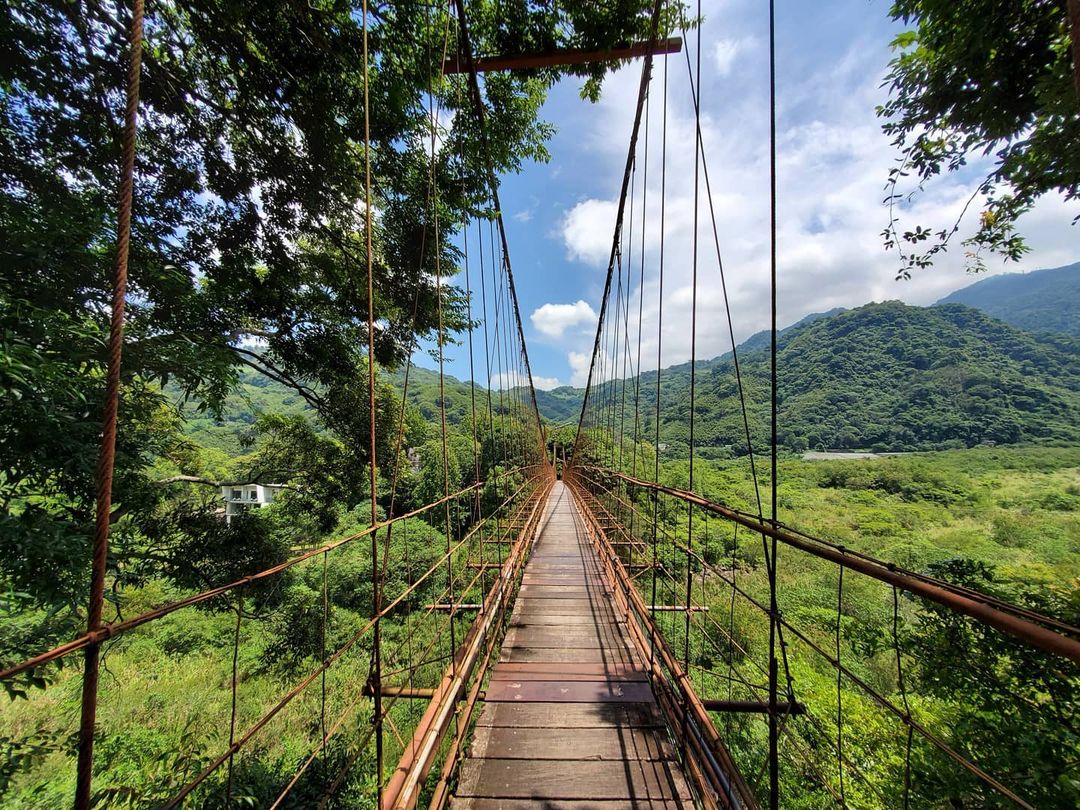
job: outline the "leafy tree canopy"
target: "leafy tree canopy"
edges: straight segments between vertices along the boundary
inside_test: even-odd
[[[165,384],[211,412],[220,409],[246,366],[296,391],[320,416],[318,430],[288,420],[264,421],[262,460],[334,462],[351,473],[322,478],[329,497],[353,503],[366,458],[366,356],[365,109],[361,3],[350,0],[197,0],[150,4],[146,18],[120,435],[114,496],[117,552],[153,544],[149,535],[211,544],[201,521],[192,534],[160,510],[177,488],[158,486],[156,464],[187,475],[204,473],[180,434],[177,413],[159,394]],[[126,63],[127,4],[110,0],[2,0],[0,34],[0,329],[0,584],[22,604],[79,606],[83,596],[101,409]],[[543,159],[552,127],[537,118],[546,91],[565,70],[488,74],[484,84],[489,149],[483,154],[463,75],[439,77],[443,59],[458,52],[457,26],[444,5],[373,2],[368,12],[376,361],[391,368],[408,356],[416,339],[445,339],[468,324],[465,293],[444,279],[456,272],[455,234],[467,218],[489,215],[488,162],[496,172],[514,171],[526,160]],[[483,55],[557,47],[606,48],[641,38],[649,28],[648,3],[636,0],[613,4],[474,1],[468,4],[473,50]],[[593,96],[608,66],[592,65],[571,70],[587,79]],[[397,411],[381,391],[380,424],[394,426]],[[436,335],[440,294],[446,334]],[[439,129],[434,150],[432,128],[437,108]]]
[[[892,45],[898,52],[885,79],[892,96],[877,110],[902,157],[889,174],[887,201],[894,214],[884,233],[886,246],[901,252],[901,277],[931,264],[960,229],[964,213],[951,226],[918,225],[902,233],[896,210],[939,174],[961,170],[973,156],[992,155],[993,166],[965,208],[979,200],[981,207],[976,231],[964,241],[970,267],[983,270],[985,251],[1015,261],[1029,249],[1015,224],[1041,195],[1056,191],[1068,199],[1080,198],[1080,98],[1074,85],[1067,0],[895,0],[889,14],[911,28],[897,36]],[[904,193],[905,177],[918,182],[915,191]]]

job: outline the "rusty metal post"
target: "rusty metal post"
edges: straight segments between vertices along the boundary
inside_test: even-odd
[[[116,250],[102,437],[97,474],[96,518],[87,624],[88,634],[101,630],[110,527],[114,465],[120,390],[120,380],[134,183],[134,170],[143,27],[143,0],[133,0],[132,16],[128,33],[129,58],[118,209]],[[95,640],[86,649],[79,734],[75,808],[86,810],[90,807],[100,659],[100,641]]]

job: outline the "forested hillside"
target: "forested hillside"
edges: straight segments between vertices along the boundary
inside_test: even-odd
[[[953,305],[925,309],[891,301],[874,303],[788,330],[780,338],[780,442],[789,449],[823,448],[898,450],[929,449],[1038,441],[1067,442],[1080,435],[1080,364],[1076,353],[1031,336],[969,308]],[[705,456],[722,457],[745,454],[745,434],[732,362],[722,358],[698,364],[696,406],[699,417],[694,441]],[[661,438],[677,456],[688,444],[689,365],[682,365],[661,372]],[[754,444],[763,448],[767,443],[768,353],[759,350],[741,355],[743,381]],[[652,409],[645,413],[646,431],[652,431]],[[654,384],[654,373],[645,374],[647,384]]]
[[[1080,345],[1068,337],[1045,337],[1020,331],[971,308],[953,304],[922,308],[887,302],[810,318],[780,332],[780,440],[787,449],[872,449],[894,451],[960,448],[986,443],[1069,442],[1080,436]],[[698,363],[695,445],[705,457],[722,458],[745,454],[745,432],[731,357],[726,355]],[[219,447],[236,446],[238,432],[251,422],[254,412],[294,412],[304,407],[303,400],[263,376],[246,373],[221,422],[197,415],[190,422],[192,436],[201,444]],[[661,441],[672,458],[684,453],[688,440],[689,364],[678,365],[661,371]],[[739,348],[748,412],[755,445],[767,445],[768,344],[748,341]],[[414,366],[409,373],[409,403],[430,423],[438,420],[438,372]],[[542,415],[552,423],[576,422],[580,412],[582,389],[563,387],[536,393]],[[448,423],[457,426],[469,418],[471,404],[469,384],[447,375],[444,384]],[[642,438],[654,436],[656,371],[642,374]],[[400,391],[405,375],[400,370],[385,377]]]
[[[787,446],[877,447],[892,450],[971,446],[981,443],[1010,443],[1041,440],[1074,441],[1080,429],[1080,366],[1077,354],[1064,346],[1045,342],[966,307],[952,305],[926,309],[890,302],[868,305],[793,331],[781,341],[780,369],[781,421]],[[748,364],[751,374],[762,380],[764,357],[757,356]]]
[[[536,391],[538,406],[545,419],[555,423],[571,422],[576,423],[580,415],[583,389],[567,386],[562,386],[554,389],[545,391],[541,390]]]
[[[1080,262],[1067,266],[1028,273],[1010,273],[983,279],[940,299],[939,304],[962,304],[979,309],[993,317],[1024,330],[1080,335]]]
[[[1031,335],[961,305],[943,305],[929,309],[888,302],[868,305],[796,325],[781,333],[779,342],[780,442],[789,449],[827,448],[899,451],[968,447],[983,443],[1072,442],[1080,433],[1080,354],[1074,340]],[[721,458],[746,453],[745,431],[732,360],[725,356],[698,363],[695,445],[705,457]],[[673,458],[685,453],[688,440],[689,364],[661,370],[661,440]],[[764,349],[745,349],[740,354],[749,421],[754,443],[761,448],[767,444],[768,356]],[[654,436],[656,371],[642,375],[642,436]],[[556,389],[563,402],[570,402],[572,389]],[[565,409],[544,412],[550,418],[559,419]],[[547,395],[539,401],[542,409],[550,407]]]

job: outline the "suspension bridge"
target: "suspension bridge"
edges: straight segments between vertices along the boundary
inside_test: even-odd
[[[1080,630],[1048,616],[800,531],[778,518],[775,317],[775,111],[773,119],[773,352],[771,447],[765,458],[753,441],[737,354],[734,366],[755,490],[750,508],[740,508],[697,491],[694,471],[696,350],[691,348],[688,482],[678,487],[660,481],[660,371],[650,392],[642,384],[643,301],[654,294],[664,315],[664,190],[647,184],[648,172],[666,172],[669,74],[686,75],[696,123],[692,340],[697,334],[698,258],[713,250],[726,308],[727,288],[700,124],[700,32],[694,57],[680,39],[661,39],[662,2],[653,5],[650,38],[616,53],[563,52],[509,58],[473,57],[465,2],[455,2],[456,39],[442,74],[464,74],[482,149],[488,149],[480,72],[616,58],[641,60],[641,76],[585,397],[572,444],[550,442],[536,402],[495,173],[489,170],[490,215],[465,224],[462,271],[467,288],[472,470],[464,487],[451,486],[442,343],[438,345],[443,492],[430,503],[403,513],[396,507],[397,467],[387,495],[371,463],[370,526],[269,567],[114,622],[105,622],[113,461],[120,377],[142,45],[142,1],[136,0],[132,17],[112,337],[87,632],[6,670],[3,680],[29,676],[74,655],[84,657],[74,803],[79,809],[102,803],[95,791],[97,708],[108,696],[99,676],[103,651],[153,622],[203,605],[235,614],[226,714],[217,718],[220,745],[161,807],[235,806],[247,755],[281,723],[314,722],[312,745],[271,806],[498,809],[569,808],[780,807],[796,800],[795,790],[846,807],[854,784],[863,796],[877,790],[843,740],[845,688],[856,690],[892,730],[882,739],[894,747],[900,786],[877,805],[910,804],[913,752],[931,752],[981,785],[994,800],[1031,808],[1021,791],[921,720],[904,689],[905,654],[898,628],[902,598],[933,605],[1014,641],[1019,655],[1043,656],[1069,678],[1080,661]],[[245,703],[241,639],[250,593],[293,570],[321,570],[323,611],[318,665],[269,702]],[[842,638],[845,580],[877,591],[894,616],[887,652],[896,670],[898,689],[885,695],[852,658]],[[327,574],[339,549],[363,543],[369,550],[370,611],[337,648],[328,644]],[[778,571],[795,558],[831,568],[837,580],[834,635],[808,630],[784,612]],[[795,645],[835,676],[835,694],[804,693],[788,661]],[[375,335],[370,169],[367,178],[367,335]],[[446,546],[432,551],[411,543],[408,526],[418,519],[442,531]],[[376,458],[375,363],[369,363],[370,458]],[[409,574],[395,592],[385,572],[403,557]],[[659,232],[659,264],[647,267],[646,239]],[[760,570],[750,571],[742,553],[749,545],[760,551]],[[698,244],[699,216],[714,236],[713,245]],[[395,464],[404,456],[399,424]],[[646,217],[660,210],[658,230]]]

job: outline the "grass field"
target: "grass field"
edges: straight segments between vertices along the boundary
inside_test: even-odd
[[[1080,448],[980,448],[862,460],[815,461],[787,458],[780,463],[780,520],[822,537],[920,571],[955,557],[992,565],[1001,582],[1075,595],[1080,562]],[[103,672],[96,781],[102,806],[154,807],[228,745],[234,612],[219,604],[217,611],[185,610],[134,632],[109,648]],[[50,688],[4,704],[0,712],[0,803],[6,808],[65,808],[70,802],[81,661],[73,659]],[[235,794],[257,807],[268,803],[306,757],[320,735],[321,683],[281,712],[237,761]],[[902,760],[902,729],[844,681],[844,743],[869,782],[848,775],[847,800],[851,807],[885,807],[900,799],[893,789]],[[890,633],[893,603],[889,588],[850,575],[842,591],[842,656],[855,673],[899,700],[894,652],[879,642]],[[298,622],[312,611],[293,607],[291,612],[241,623],[237,728],[242,730],[318,664],[317,655],[302,656],[285,666],[266,655],[274,621]],[[837,569],[791,549],[782,549],[778,573],[784,615],[825,647],[834,645],[838,595]],[[837,700],[834,670],[792,642],[789,662],[799,696],[817,714],[819,727],[798,726],[799,745],[819,748],[823,763],[831,762]],[[710,520],[705,553],[720,564],[734,555],[739,584],[760,597],[766,594],[760,539],[744,532],[736,539],[729,526]],[[730,615],[730,590],[717,580],[701,576],[698,592],[721,622],[731,622],[749,653],[738,669],[761,682],[752,660],[763,652],[762,618],[740,601]],[[697,463],[694,488],[712,498],[752,510],[756,500],[746,460]],[[362,643],[327,678],[327,715],[334,719],[356,696],[367,675],[367,649]],[[718,718],[750,771],[759,767],[762,724]],[[925,723],[947,735],[957,707],[937,697],[917,694],[918,682],[912,677],[909,698]],[[303,806],[351,751],[336,742],[297,792],[293,806]],[[345,593],[364,562],[361,549],[330,559],[333,593]],[[830,807],[831,798],[808,787],[811,775],[792,766],[784,784],[801,797],[789,806]],[[171,597],[163,585],[153,584],[122,595],[122,614],[131,615]],[[289,595],[296,604],[318,605],[320,567],[296,572]],[[332,647],[363,621],[362,609],[350,609],[347,593],[334,608]],[[698,672],[695,677],[703,694],[746,698],[728,682]],[[366,700],[352,712],[341,739],[356,739],[369,728]],[[723,649],[703,647],[694,656],[722,673]],[[685,464],[667,464],[661,477],[671,485],[686,486]],[[202,797],[209,807],[223,799],[221,777]],[[399,727],[407,729],[416,706],[397,706]],[[364,806],[364,783],[358,778],[348,806]],[[901,607],[904,621],[915,621],[917,606],[905,600]],[[917,750],[927,767],[938,762],[929,751]],[[389,650],[402,629],[388,624]],[[672,639],[678,643],[679,626],[669,613]],[[429,543],[440,543],[437,534],[426,529]]]

